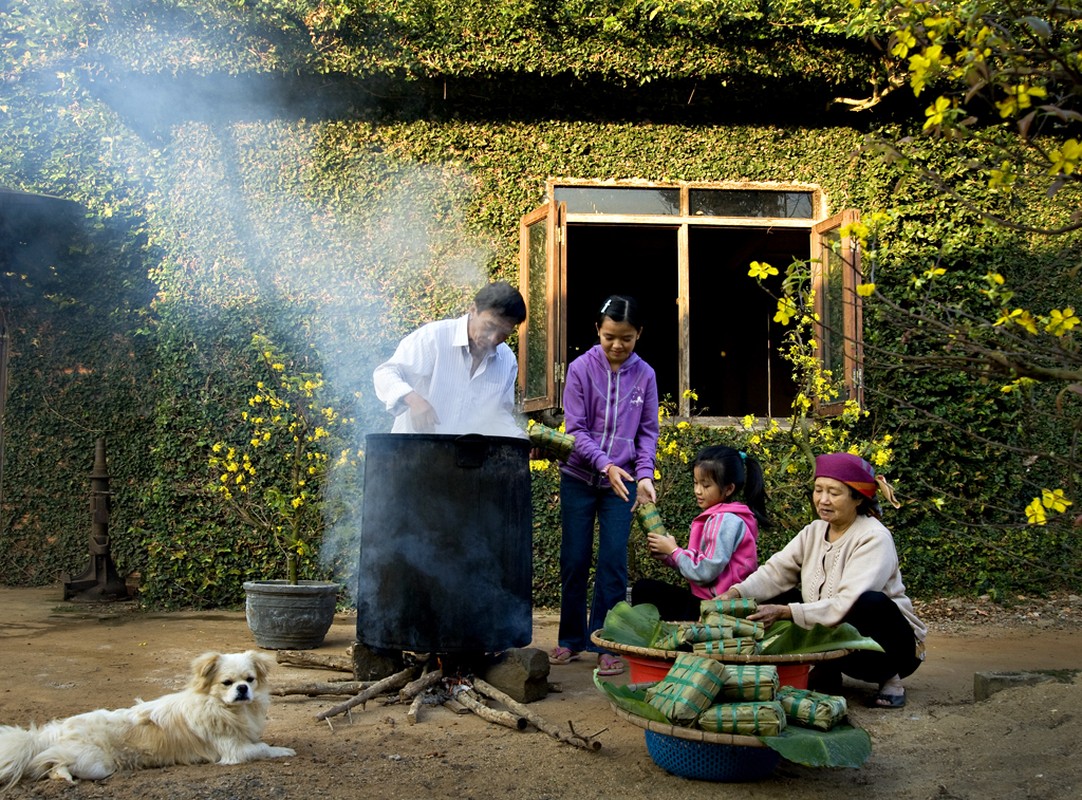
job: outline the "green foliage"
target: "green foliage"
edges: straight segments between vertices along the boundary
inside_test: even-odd
[[[891,163],[858,152],[868,130],[897,139],[922,125],[881,116],[846,118],[764,103],[762,87],[787,85],[825,98],[860,89],[868,76],[886,74],[862,36],[877,20],[863,16],[860,36],[843,33],[848,2],[759,4],[741,2],[446,2],[250,0],[226,3],[12,0],[0,20],[0,184],[75,200],[83,227],[72,245],[4,268],[4,306],[11,342],[0,560],[10,581],[41,584],[85,565],[85,489],[96,436],[107,435],[113,485],[113,552],[123,573],[141,571],[146,604],[159,607],[229,605],[240,601],[242,580],[278,572],[279,552],[263,538],[235,525],[206,492],[208,451],[264,376],[247,349],[254,329],[317,366],[362,433],[391,424],[370,388],[371,371],[416,324],[462,311],[476,287],[490,276],[516,280],[519,217],[541,203],[546,178],[798,181],[819,184],[834,208],[899,209],[884,223],[873,278],[886,298],[914,307],[984,283],[990,269],[1003,274],[1021,301],[1061,309],[1078,285],[1048,276],[1047,265],[1069,264],[1078,252],[988,230],[978,215]],[[1070,402],[1033,386],[1006,395],[985,376],[912,368],[909,357],[940,353],[922,325],[907,326],[874,303],[867,312],[869,414],[854,421],[847,442],[891,442],[890,477],[908,502],[889,518],[913,593],[1031,590],[1078,584],[1077,535],[1067,527],[1024,528],[1008,515],[1059,471],[1054,456],[1073,447],[1078,415]],[[714,441],[744,446],[776,473],[768,482],[775,527],[762,533],[760,553],[769,556],[809,519],[807,462],[800,430],[669,425],[659,462],[662,515],[672,532],[683,536],[696,510],[683,455]],[[558,476],[553,465],[534,473],[535,602],[558,605]],[[198,103],[216,94],[243,98],[256,77],[281,80],[259,85],[312,100],[299,111],[269,105],[208,109]],[[1057,213],[1034,194],[991,195],[1000,212],[1054,223]],[[980,155],[978,141],[962,156],[942,142],[918,137],[912,146],[943,173]],[[644,537],[634,535],[632,576],[674,577],[645,554]],[[933,265],[947,265],[950,282],[911,283]],[[1023,443],[1047,455],[1029,464],[1012,449]],[[963,200],[989,199],[971,186]]]

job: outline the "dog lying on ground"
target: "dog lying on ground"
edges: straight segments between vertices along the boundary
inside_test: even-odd
[[[68,781],[104,779],[117,771],[205,762],[231,764],[296,755],[291,748],[271,746],[261,741],[270,701],[266,678],[274,661],[267,653],[251,651],[234,654],[207,653],[192,661],[192,677],[184,690],[149,701],[137,700],[134,707],[114,710],[101,709],[27,728],[0,725],[0,787],[9,788],[24,778],[36,780],[47,776]]]

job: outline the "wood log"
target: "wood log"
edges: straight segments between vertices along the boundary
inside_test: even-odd
[[[354,669],[351,657],[296,650],[279,650],[276,654],[277,663],[290,666],[325,669],[353,673]]]
[[[349,700],[324,711],[316,715],[316,720],[325,720],[332,716],[344,713],[359,705],[363,705],[369,700],[381,694],[397,690],[409,682],[413,677],[415,671],[414,667],[407,667],[397,673],[375,682]]]
[[[564,731],[557,726],[550,723],[524,705],[518,702],[503,692],[479,678],[475,678],[472,683],[473,690],[503,705],[513,713],[523,718],[535,727],[558,741],[572,745],[586,750],[597,751],[603,746],[596,739],[597,734],[586,736],[576,733],[569,723],[570,733]]]
[[[404,702],[416,696],[422,695],[429,688],[439,682],[443,677],[442,669],[436,669],[426,673],[419,678],[405,685],[399,692],[398,696],[400,701]]]
[[[452,698],[449,698],[442,703],[442,707],[456,714],[462,714],[469,713],[469,709],[468,709],[456,700]]]
[[[415,724],[419,718],[419,712],[424,700],[425,691],[415,693],[413,700],[407,713],[407,720],[409,724]]]
[[[455,699],[473,713],[490,722],[520,731],[524,730],[529,724],[525,718],[503,711],[493,709],[484,704],[478,696],[472,690],[466,689],[456,693]]]
[[[324,695],[351,695],[364,690],[374,683],[370,681],[340,681],[338,682],[325,682],[279,686],[271,689],[270,694],[274,696],[303,695],[314,697]]]

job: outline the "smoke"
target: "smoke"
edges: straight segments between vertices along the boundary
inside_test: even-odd
[[[278,324],[309,345],[334,396],[352,399],[357,422],[352,450],[363,450],[367,433],[389,429],[391,418],[373,398],[372,369],[390,354],[401,335],[427,320],[413,318],[421,308],[462,306],[487,279],[494,247],[472,235],[464,215],[476,186],[467,171],[451,164],[415,162],[399,152],[394,138],[410,135],[363,105],[364,87],[326,76],[300,76],[287,66],[313,57],[306,33],[264,26],[250,9],[145,3],[139,0],[81,4],[48,0],[17,4],[28,26],[50,24],[51,15],[66,20],[71,51],[18,59],[17,46],[0,56],[0,72],[27,102],[18,109],[13,99],[7,128],[18,131],[18,120],[53,115],[51,157],[77,159],[84,195],[75,198],[97,213],[115,208],[145,227],[149,250],[165,254],[169,296],[202,313],[230,314],[253,307],[282,309],[289,316]],[[352,593],[356,590],[363,487],[358,469],[342,468],[330,472],[327,503],[339,511],[327,529],[321,560]],[[50,186],[48,170],[25,164],[26,185]]]
[[[487,279],[493,248],[470,234],[463,215],[475,187],[468,173],[456,166],[410,162],[407,157],[384,154],[386,136],[398,135],[393,122],[383,128],[358,101],[364,92],[332,78],[290,75],[275,59],[311,58],[311,44],[300,30],[282,33],[258,26],[258,17],[245,10],[215,12],[139,1],[76,5],[42,0],[39,8],[26,4],[23,13],[45,19],[51,6],[86,36],[72,36],[73,50],[58,57],[62,72],[50,64],[40,71],[43,92],[59,108],[82,106],[95,109],[109,136],[86,136],[74,127],[69,145],[83,154],[102,185],[129,186],[127,202],[144,204],[132,216],[144,215],[151,244],[169,257],[169,288],[193,308],[227,313],[253,306],[284,310],[283,329],[305,320],[296,338],[309,344],[335,397],[352,398],[357,423],[353,451],[362,450],[367,433],[389,428],[391,420],[372,398],[372,368],[389,355],[403,331],[402,317],[429,304],[446,308],[470,297]],[[360,527],[361,489],[358,470],[334,469],[328,489],[329,504],[343,511],[326,532],[322,561],[351,592],[355,589]],[[35,95],[29,71],[18,76],[27,97]],[[58,128],[72,116],[59,114]]]

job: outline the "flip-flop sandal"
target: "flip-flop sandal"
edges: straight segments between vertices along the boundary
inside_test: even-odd
[[[580,654],[562,646],[557,646],[550,651],[548,655],[550,665],[565,665],[580,658]]]
[[[623,673],[625,669],[624,664],[620,658],[612,655],[603,654],[599,656],[597,672],[602,676],[615,676]]]
[[[868,699],[866,706],[870,708],[897,709],[903,708],[906,704],[906,693],[894,694],[877,693]]]

